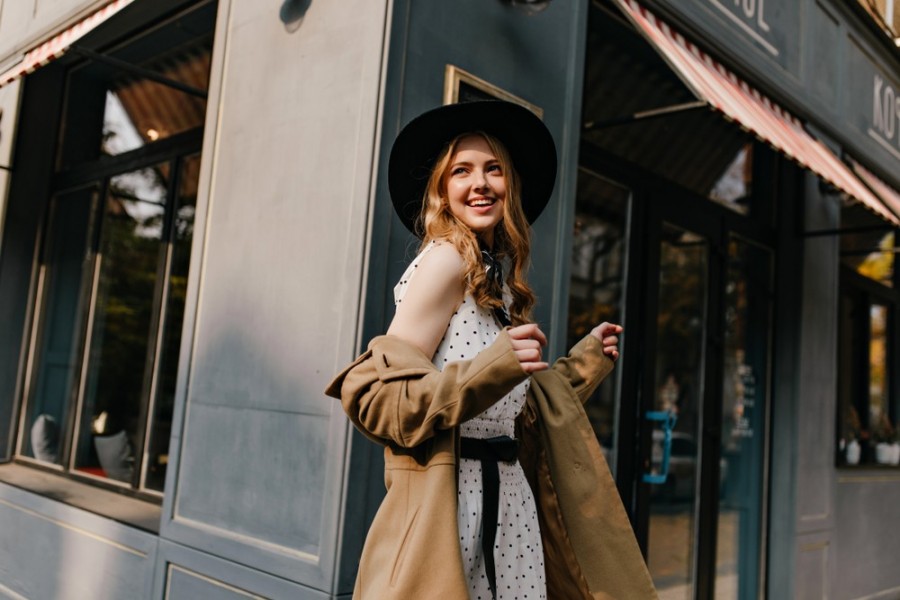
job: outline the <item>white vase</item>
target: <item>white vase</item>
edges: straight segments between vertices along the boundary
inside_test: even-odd
[[[876,458],[876,462],[879,464],[889,464],[892,456],[891,446],[885,442],[877,443],[875,450]]]
[[[854,439],[849,442],[846,446],[845,455],[847,465],[855,465],[859,463],[861,452],[860,444]]]
[[[894,442],[891,446],[891,450],[890,465],[896,465],[900,464],[900,442]]]

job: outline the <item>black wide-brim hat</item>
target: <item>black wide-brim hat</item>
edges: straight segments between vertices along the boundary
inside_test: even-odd
[[[552,135],[539,117],[523,106],[506,101],[486,100],[447,105],[423,113],[404,127],[393,144],[388,167],[388,180],[391,198],[398,216],[406,227],[415,234],[420,235],[414,228],[421,212],[426,186],[435,163],[443,150],[457,136],[470,132],[483,132],[495,137],[503,143],[510,155],[521,184],[520,192],[523,211],[529,224],[533,223],[545,208],[553,192],[557,169],[557,155]]]

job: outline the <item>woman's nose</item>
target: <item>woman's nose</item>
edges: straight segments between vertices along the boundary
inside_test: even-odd
[[[480,170],[476,170],[474,173],[473,184],[476,189],[485,189],[489,187],[488,180],[484,171]]]

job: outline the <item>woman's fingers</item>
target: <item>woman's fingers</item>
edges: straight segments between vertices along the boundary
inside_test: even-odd
[[[511,339],[511,344],[514,350],[536,349],[539,350],[542,346],[539,341],[531,339]]]
[[[530,374],[535,372],[544,370],[549,368],[549,364],[545,362],[530,362],[526,363],[520,363],[522,368],[526,373]]]
[[[544,346],[548,343],[545,335],[540,329],[537,324],[530,323],[527,324],[511,328],[508,331],[509,336],[514,340],[523,340],[530,339],[538,341],[541,346]]]
[[[616,335],[622,333],[623,329],[620,325],[607,322],[603,322],[594,328],[591,333],[600,340],[612,335]]]
[[[591,334],[601,341],[603,347],[602,349],[603,353],[609,356],[615,361],[619,355],[618,347],[619,339],[618,334],[623,333],[623,327],[619,325],[606,322],[604,322],[592,329]]]
[[[528,362],[541,362],[541,353],[539,349],[523,349],[521,350],[516,350],[515,353],[518,359],[521,363]]]
[[[547,338],[537,325],[533,323],[511,328],[508,331],[512,347],[523,370],[528,374],[549,368],[549,364],[542,361],[542,353],[541,348],[547,344]]]

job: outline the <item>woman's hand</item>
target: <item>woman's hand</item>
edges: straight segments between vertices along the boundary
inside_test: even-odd
[[[548,343],[545,335],[536,324],[532,323],[511,328],[508,331],[514,351],[524,371],[529,374],[549,368],[549,364],[542,361],[541,348]]]
[[[618,345],[619,339],[617,335],[623,333],[623,328],[619,325],[606,322],[603,322],[592,330],[590,333],[600,340],[603,346],[603,353],[607,355],[614,361],[619,357]]]

